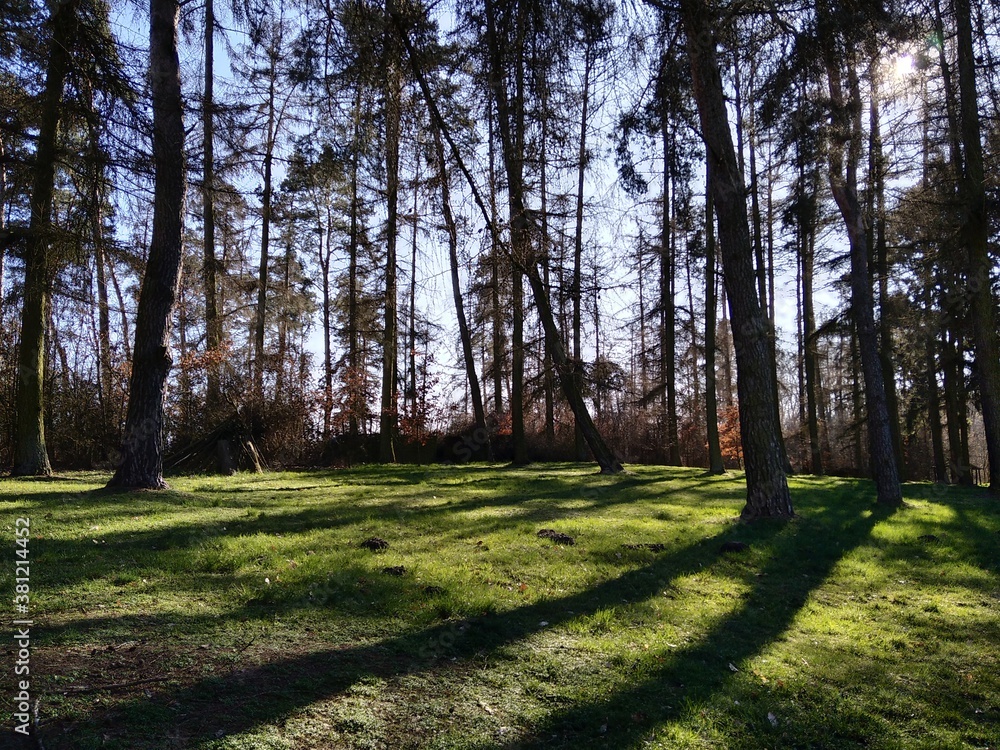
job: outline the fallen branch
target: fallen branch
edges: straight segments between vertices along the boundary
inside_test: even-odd
[[[71,686],[66,688],[61,691],[63,694],[70,693],[76,694],[107,691],[135,686],[138,685],[167,680],[169,676],[160,676],[125,682],[96,686]]]

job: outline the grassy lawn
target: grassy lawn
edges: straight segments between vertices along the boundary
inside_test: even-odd
[[[802,476],[791,481],[799,518],[789,524],[738,524],[744,486],[740,476],[706,477],[692,468],[632,467],[626,476],[601,477],[591,468],[561,465],[524,468],[474,467],[396,467],[173,479],[170,493],[95,494],[105,477],[79,474],[55,481],[0,481],[0,525],[5,559],[13,560],[15,518],[31,516],[32,683],[45,750],[101,748],[155,749],[414,748],[997,748],[1000,744],[1000,503],[980,491],[907,484],[907,507],[894,513],[875,510],[870,482]],[[8,719],[13,695],[13,647],[7,646],[0,686]],[[10,609],[14,565],[3,565],[0,586]],[[570,536],[573,545],[537,535],[544,528]],[[360,546],[371,537],[389,543],[383,551]],[[722,551],[733,540],[749,545],[742,551]]]

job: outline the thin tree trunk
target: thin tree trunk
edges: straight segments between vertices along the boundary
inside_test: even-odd
[[[548,91],[547,86],[543,80],[541,89],[542,103],[540,154],[540,183],[541,245],[540,261],[543,269],[543,282],[546,288],[550,288],[550,259],[549,255],[550,243],[548,220],[547,144],[548,140]],[[545,423],[544,431],[547,445],[551,450],[555,441],[555,406],[553,362],[548,348],[543,346],[543,380]],[[581,455],[578,449],[577,456]],[[544,338],[544,328],[542,334]]]
[[[879,358],[885,388],[891,438],[900,479],[905,479],[899,410],[893,361],[893,346],[891,320],[888,311],[889,296],[888,287],[889,268],[885,205],[885,163],[882,146],[879,101],[878,73],[874,69],[877,63],[873,63],[871,76],[869,182],[870,222],[869,235],[870,245],[874,250],[874,267],[878,292],[878,304]]]
[[[258,403],[263,403],[264,352],[267,292],[268,288],[270,229],[272,210],[272,178],[276,123],[275,56],[271,54],[271,65],[268,94],[268,108],[264,162],[262,198],[262,223],[256,311],[254,330],[254,396]]]
[[[319,252],[322,274],[323,359],[324,365],[323,430],[323,441],[330,441],[332,429],[333,391],[333,378],[334,374],[332,348],[333,309],[330,280],[330,265],[332,250],[328,241],[325,254],[322,247],[323,235],[322,228],[318,235],[320,244]],[[328,225],[327,231],[331,230]]]
[[[725,281],[733,320],[740,322],[733,330],[738,368],[737,376],[742,440],[747,482],[747,502],[740,517],[746,520],[768,517],[787,518],[794,515],[784,467],[781,432],[776,416],[773,356],[768,339],[768,323],[757,294],[753,264],[753,249],[748,225],[743,177],[739,169],[731,135],[725,97],[717,60],[716,41],[704,0],[681,0],[681,9],[692,73],[694,93],[712,172],[712,184],[719,227]]]
[[[583,76],[582,109],[581,113],[577,170],[577,185],[575,215],[575,227],[572,284],[571,289],[572,303],[572,324],[573,358],[581,389],[583,385],[583,366],[581,337],[582,319],[581,315],[582,297],[581,281],[582,275],[582,267],[585,174],[587,163],[587,137],[590,79],[592,67],[591,53],[588,47],[585,53]],[[576,424],[574,432],[576,457],[579,462],[587,459],[585,444],[580,426]]]
[[[14,459],[12,472],[15,476],[52,474],[45,446],[44,411],[45,342],[50,299],[50,287],[54,263],[51,250],[52,214],[57,146],[61,124],[65,80],[70,70],[72,51],[78,31],[78,0],[53,5],[49,21],[52,37],[41,104],[40,125],[35,154],[28,235],[24,258],[25,270],[20,344],[18,356]]]
[[[927,386],[927,403],[929,427],[931,436],[933,463],[933,481],[938,482],[948,482],[946,460],[944,452],[943,433],[940,410],[940,398],[937,377],[937,370],[935,352],[935,338],[930,334],[927,338],[925,355]]]
[[[721,448],[718,424],[718,405],[716,381],[717,320],[716,261],[717,252],[715,236],[715,223],[711,167],[706,164],[706,252],[705,337],[706,427],[709,463],[708,470],[710,474],[722,474],[725,470]]]
[[[416,366],[416,288],[418,237],[419,226],[418,201],[420,178],[420,153],[419,144],[415,154],[416,164],[416,172],[414,181],[411,247],[410,282],[408,308],[408,371],[409,375],[406,394],[410,401],[410,418],[415,417],[417,413],[418,397]]]
[[[839,61],[828,53],[826,66],[836,134],[828,154],[830,186],[846,225],[851,251],[851,308],[857,330],[859,350],[864,378],[870,457],[876,485],[878,503],[896,507],[903,502],[892,437],[875,327],[873,295],[869,270],[869,250],[863,212],[857,194],[857,172],[861,149],[861,108],[860,85],[853,60],[848,62],[848,93],[845,99]],[[844,159],[844,148],[848,151],[846,165]]]
[[[491,301],[494,414],[498,422],[503,412],[503,372],[504,352],[503,329],[503,314],[501,306],[500,281],[500,250],[495,233],[491,233],[490,284]],[[498,211],[496,198],[497,187],[495,145],[496,139],[492,94],[488,99],[487,110],[488,134],[489,182],[490,217],[493,227],[497,226]]]
[[[361,431],[359,419],[363,412],[363,389],[361,385],[362,375],[359,334],[358,267],[359,237],[360,232],[358,182],[361,120],[361,87],[359,83],[355,96],[353,115],[353,130],[350,187],[351,192],[348,273],[348,356],[349,371],[347,378],[348,431],[351,438],[356,439]]]
[[[397,377],[398,337],[397,298],[397,260],[399,161],[401,113],[401,77],[398,36],[394,27],[387,23],[384,38],[383,82],[385,105],[385,150],[387,217],[386,230],[386,276],[385,280],[382,379],[380,405],[380,424],[379,460],[383,463],[395,462],[394,439],[398,428]],[[395,0],[386,0],[385,7],[386,16],[391,19],[395,12]]]
[[[177,45],[179,6],[178,0],[150,0],[150,52],[149,81],[153,105],[154,212],[152,237],[139,300],[129,400],[120,463],[108,487],[158,489],[166,487],[162,474],[162,432],[164,387],[171,361],[168,351],[168,325],[176,297],[180,274],[185,180],[184,175],[184,127]]]
[[[215,28],[214,0],[205,0],[204,59],[204,96],[202,106],[203,144],[203,184],[202,189],[204,237],[202,278],[204,290],[206,336],[205,349],[208,356],[206,402],[206,411],[210,415],[217,409],[221,401],[220,368],[222,363],[217,360],[217,353],[222,342],[222,320],[219,314],[217,296],[217,270],[214,202],[215,192],[214,153],[214,35]]]
[[[811,212],[802,229],[802,280],[803,328],[804,361],[808,431],[811,472],[816,475],[823,475],[823,467],[818,415],[818,384],[819,370],[817,340],[813,293],[815,246],[815,231]]]
[[[432,124],[432,129],[440,183],[443,217],[448,240],[449,257],[453,296],[473,412],[476,430],[481,432],[481,437],[485,442],[487,456],[492,460],[492,450],[487,429],[485,410],[478,375],[476,371],[471,334],[464,309],[460,279],[457,249],[458,239],[457,226],[452,212],[450,192],[450,182],[444,148],[439,128]]]
[[[675,241],[672,223],[674,209],[672,195],[674,188],[673,164],[674,158],[671,151],[674,139],[666,115],[661,118],[661,133],[663,141],[663,170],[664,180],[661,223],[660,286],[660,372],[664,387],[662,405],[665,430],[666,454],[666,464],[675,466],[681,464],[678,434],[676,379],[676,354]]]

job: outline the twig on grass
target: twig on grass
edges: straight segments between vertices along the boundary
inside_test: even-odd
[[[77,694],[106,691],[125,688],[143,684],[167,680],[169,676],[165,675],[124,682],[95,686],[70,686],[60,691],[64,694],[68,693]]]

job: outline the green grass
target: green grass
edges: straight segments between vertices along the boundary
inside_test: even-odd
[[[798,518],[790,523],[738,524],[744,488],[741,476],[707,477],[694,469],[635,467],[626,476],[602,477],[587,467],[556,465],[518,469],[477,465],[466,467],[388,467],[172,480],[172,492],[95,494],[105,477],[85,473],[58,480],[0,482],[0,519],[7,559],[12,559],[14,520],[31,517],[32,692],[40,701],[40,734],[46,748],[217,749],[404,748],[998,748],[1000,740],[1000,503],[983,492],[914,484],[906,486],[907,507],[893,513],[875,509],[870,482],[805,476],[791,480]],[[572,547],[535,536],[544,527],[575,537]],[[361,549],[358,543],[375,535],[390,543],[383,553]],[[744,553],[721,554],[719,545],[733,539],[750,544]],[[0,591],[13,592],[12,564],[0,576]],[[4,666],[0,690],[12,696],[12,669]],[[662,542],[662,552],[622,546]],[[403,565],[401,577],[382,570]]]

